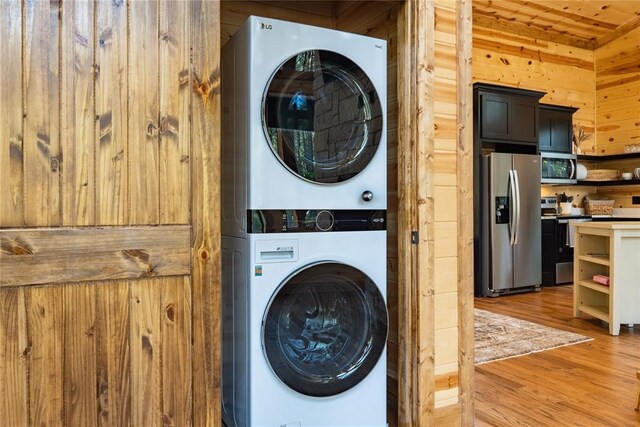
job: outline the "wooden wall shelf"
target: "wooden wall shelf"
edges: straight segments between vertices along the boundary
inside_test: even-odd
[[[623,153],[625,154],[605,155],[577,155],[578,160],[603,162],[601,161],[621,160],[636,159],[640,159],[640,153]]]
[[[616,180],[598,181],[582,180],[578,180],[576,185],[597,186],[625,186],[640,185],[640,179],[623,180],[620,179]]]

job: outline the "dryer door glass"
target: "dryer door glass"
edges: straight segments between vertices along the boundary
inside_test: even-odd
[[[320,263],[303,269],[292,276],[280,287],[273,297],[265,314],[262,333],[263,346],[266,357],[273,371],[283,383],[292,389],[309,396],[332,396],[347,390],[359,383],[374,368],[382,353],[386,342],[388,322],[385,300],[374,282],[363,272],[347,265],[335,263]]]
[[[263,101],[263,124],[266,136],[274,153],[283,165],[296,175],[308,181],[329,184],[345,181],[355,176],[367,166],[373,157],[381,140],[383,128],[382,110],[379,97],[372,83],[361,68],[352,61],[341,55],[327,50],[312,50],[299,53],[282,64],[273,75],[267,87]]]

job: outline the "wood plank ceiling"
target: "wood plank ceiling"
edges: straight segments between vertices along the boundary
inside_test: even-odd
[[[615,0],[611,1],[589,0],[539,0],[535,1],[517,0],[473,0],[473,21],[474,25],[532,37],[576,47],[594,50],[640,26],[640,0]]]

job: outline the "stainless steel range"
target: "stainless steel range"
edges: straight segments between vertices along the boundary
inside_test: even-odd
[[[591,217],[584,215],[559,215],[557,207],[558,205],[555,197],[542,197],[541,202],[542,234],[542,285],[553,285],[573,282],[573,238],[575,226],[578,222],[591,221]]]

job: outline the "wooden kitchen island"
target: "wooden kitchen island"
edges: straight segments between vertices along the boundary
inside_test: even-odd
[[[640,221],[628,222],[613,222],[587,222],[578,224],[575,231],[574,270],[574,317],[579,318],[584,313],[608,322],[610,335],[619,335],[621,324],[640,324]],[[610,277],[609,287],[593,281],[594,275],[601,275]]]

